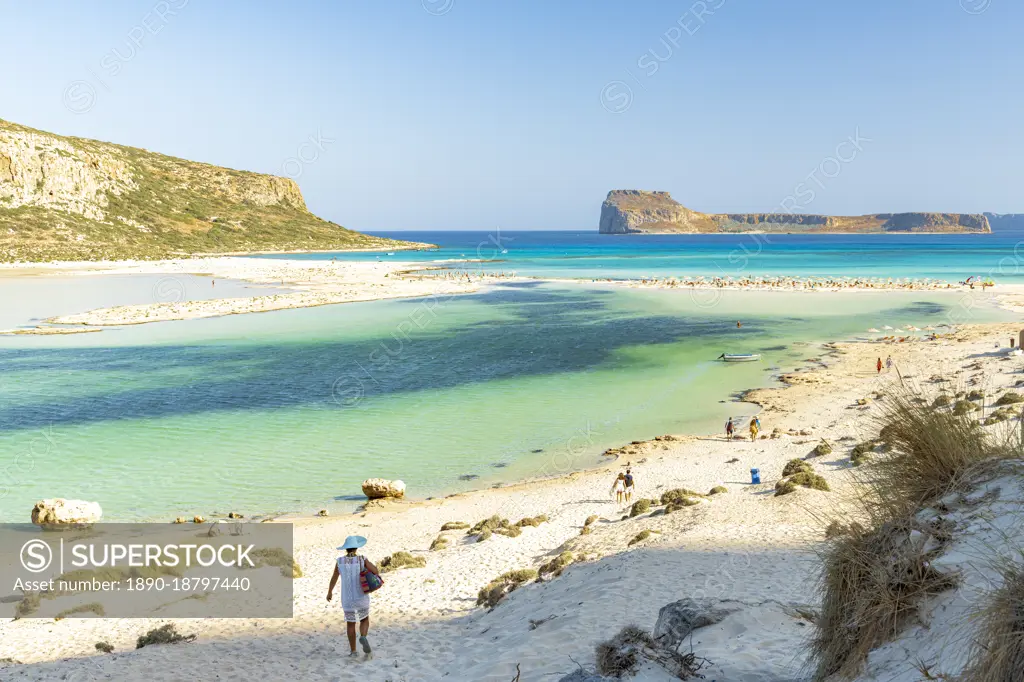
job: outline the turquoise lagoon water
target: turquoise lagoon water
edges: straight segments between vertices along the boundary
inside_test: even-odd
[[[776,293],[727,291],[710,298],[688,292],[626,289],[601,285],[518,282],[459,297],[365,303],[119,328],[82,336],[0,337],[0,521],[24,521],[37,498],[60,496],[100,501],[109,520],[165,519],[180,515],[236,511],[247,515],[353,506],[362,480],[372,476],[405,479],[413,497],[423,497],[592,465],[606,447],[666,432],[716,432],[726,417],[752,413],[752,406],[733,402],[739,390],[769,384],[775,374],[817,354],[818,342],[859,336],[870,326],[943,323],[958,309],[960,295],[928,293]],[[714,360],[723,352],[763,352],[762,363],[727,365]],[[17,286],[45,309],[50,291],[31,292],[32,277]],[[1002,317],[982,304],[971,312],[973,322]]]
[[[731,277],[767,275],[931,278],[956,282],[976,274],[1002,282],[1024,282],[1024,232],[1006,231],[982,235],[628,235],[600,235],[593,232],[509,232],[496,229],[477,232],[387,232],[380,235],[437,244],[441,249],[422,252],[397,252],[392,256],[365,253],[288,255],[301,258],[382,259],[429,261],[448,259],[479,259],[487,262],[465,266],[472,269],[513,270],[520,274],[545,277],[629,278],[692,275]]]

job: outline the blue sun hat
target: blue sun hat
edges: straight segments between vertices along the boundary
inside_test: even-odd
[[[340,550],[344,550],[360,548],[366,544],[367,540],[365,537],[359,536],[348,536],[343,544],[336,549]]]

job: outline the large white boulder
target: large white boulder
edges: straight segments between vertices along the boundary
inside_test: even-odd
[[[45,527],[55,527],[71,525],[86,525],[98,522],[103,514],[99,503],[80,500],[68,500],[61,498],[39,500],[32,509],[31,518],[33,524]]]
[[[405,494],[406,486],[404,482],[400,480],[389,480],[378,478],[366,479],[362,484],[362,492],[370,499],[397,498],[403,498]]]

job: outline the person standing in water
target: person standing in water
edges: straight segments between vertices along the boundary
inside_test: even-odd
[[[370,595],[363,591],[360,574],[365,569],[379,577],[379,570],[372,562],[357,554],[357,550],[368,542],[363,536],[349,536],[338,550],[344,550],[346,554],[337,558],[327,594],[327,601],[331,602],[336,584],[341,580],[341,602],[347,626],[347,634],[351,652],[348,657],[353,658],[358,656],[356,649],[356,623],[359,625],[359,642],[367,659],[372,658],[372,650],[367,637],[369,630]]]
[[[634,490],[634,478],[631,472],[631,469],[627,468],[624,476],[625,496],[625,500],[626,504],[630,504]]]
[[[725,428],[726,436],[727,440],[732,440],[735,427],[731,416],[726,423]]]

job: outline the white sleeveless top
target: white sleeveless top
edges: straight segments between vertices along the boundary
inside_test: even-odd
[[[362,557],[345,555],[337,558],[337,564],[341,589],[341,601],[343,610],[350,611],[370,608],[370,595],[362,591],[360,580],[360,574],[364,566]]]

